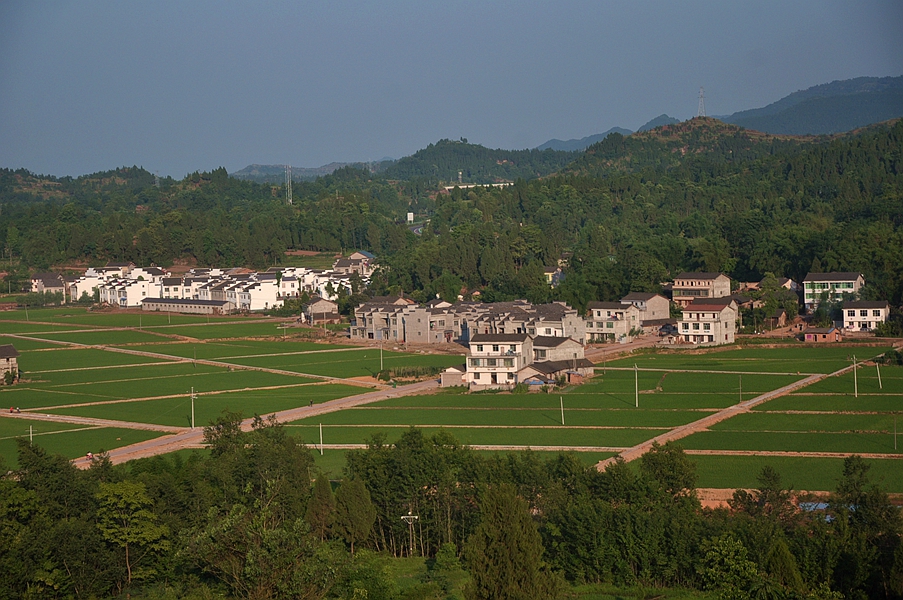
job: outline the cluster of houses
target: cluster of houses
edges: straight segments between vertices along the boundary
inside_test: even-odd
[[[305,293],[328,301],[344,291],[350,293],[354,276],[366,284],[374,268],[373,254],[358,251],[349,257],[337,260],[332,270],[311,269],[300,267],[273,268],[263,272],[244,269],[195,268],[178,277],[158,267],[137,267],[133,264],[109,264],[105,267],[89,268],[82,276],[66,277],[51,273],[39,273],[32,277],[32,292],[61,292],[72,301],[77,301],[85,295],[97,298],[98,302],[121,308],[140,308],[144,310],[204,314],[226,314],[238,311],[263,311],[279,307],[289,298],[296,298]],[[334,305],[324,316],[321,305],[320,317],[337,318]]]

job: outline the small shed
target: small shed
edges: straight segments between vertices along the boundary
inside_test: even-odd
[[[808,343],[832,343],[842,341],[842,336],[839,330],[835,327],[831,327],[827,328],[809,328],[804,331],[804,341]]]
[[[18,368],[17,359],[19,355],[18,351],[10,344],[5,345],[0,345],[0,383],[5,383],[8,379],[7,373],[12,373],[12,380],[18,379]]]
[[[304,312],[307,322],[313,325],[341,322],[341,317],[338,311],[338,307],[337,303],[323,298],[319,296],[313,296],[309,302],[304,308]]]
[[[464,364],[460,365],[449,367],[442,371],[440,375],[440,387],[448,387],[463,386],[465,385],[464,376],[466,372],[466,368]]]

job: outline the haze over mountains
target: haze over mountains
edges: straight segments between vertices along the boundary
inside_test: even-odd
[[[730,115],[714,117],[722,121],[764,133],[791,135],[825,135],[848,131],[871,124],[903,116],[903,76],[893,77],[863,77],[823,84],[793,93],[765,107],[740,111]],[[534,151],[580,152],[604,139],[613,132],[629,136],[633,131],[619,127],[612,127],[605,132],[568,140],[551,139],[536,147]],[[315,168],[292,167],[293,180],[312,180],[346,166],[352,166],[378,172],[388,169],[397,161],[383,159],[373,163],[351,163],[335,162]],[[285,165],[251,165],[231,174],[235,178],[271,183],[281,183],[285,177]],[[638,128],[637,132],[647,131],[664,125],[679,123],[678,119],[662,114]],[[541,175],[543,170],[532,169],[534,175]],[[509,169],[511,175],[520,172]]]

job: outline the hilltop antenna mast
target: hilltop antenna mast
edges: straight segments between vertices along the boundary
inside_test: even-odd
[[[287,202],[290,206],[293,204],[292,185],[292,178],[291,165],[287,165],[285,175],[286,195]]]
[[[699,95],[698,108],[697,117],[705,117],[706,115],[705,107],[704,88],[700,86]]]
[[[154,182],[154,186],[158,188],[160,188],[160,182],[159,171],[155,171]]]

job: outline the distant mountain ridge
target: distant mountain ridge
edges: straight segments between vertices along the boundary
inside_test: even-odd
[[[622,135],[631,135],[632,131],[618,127],[613,127],[605,132],[588,136],[580,139],[561,140],[557,139],[551,139],[541,145],[536,147],[536,150],[545,150],[549,149],[569,152],[585,150],[588,147],[604,139],[611,133],[618,133]]]
[[[292,181],[298,181],[313,180],[319,177],[330,175],[337,170],[349,166],[356,168],[369,170],[374,173],[383,170],[394,161],[390,159],[382,159],[381,161],[370,163],[356,162],[352,163],[342,162],[333,162],[316,168],[292,167]],[[266,183],[280,184],[285,182],[285,175],[286,165],[267,165],[253,164],[234,172],[229,175],[237,179]]]
[[[895,77],[864,77],[827,83],[796,92],[762,108],[741,111],[722,118],[725,122],[766,133],[792,135],[818,135],[840,133],[903,116],[903,76]]]

